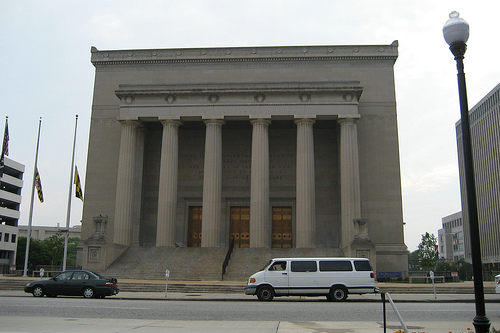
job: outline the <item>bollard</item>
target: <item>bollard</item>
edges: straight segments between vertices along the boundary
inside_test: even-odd
[[[385,296],[385,292],[381,292],[381,298],[383,306],[383,323],[384,333],[386,333],[386,307]]]
[[[436,291],[435,286],[435,278],[434,271],[430,271],[429,275],[430,274],[431,281],[432,279],[433,288],[435,299],[437,299]]]
[[[168,282],[169,274],[170,276],[170,271],[167,269],[165,272],[166,282],[165,293],[165,297],[167,297]]]

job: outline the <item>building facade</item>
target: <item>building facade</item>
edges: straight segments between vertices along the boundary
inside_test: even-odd
[[[21,193],[23,186],[23,175],[25,170],[25,166],[4,156],[4,161],[3,174],[0,178],[0,273],[4,274],[9,272],[13,265],[15,270],[18,232],[18,221],[20,216]]]
[[[407,275],[407,249],[404,243],[394,71],[399,46],[396,41],[390,45],[320,46],[130,50],[102,51],[91,48],[91,62],[96,68],[82,228],[82,266],[95,269],[105,268],[130,246],[228,247],[232,238],[239,248],[341,248],[346,256],[370,257],[379,270]]]
[[[478,214],[478,218],[483,264],[500,264],[500,142],[500,83],[469,111],[469,115],[471,130],[472,152],[475,178]],[[462,208],[464,223],[465,258],[471,262],[471,250],[470,237],[466,194],[461,127],[461,122],[457,121],[456,127],[459,163],[461,192],[462,198]]]
[[[31,239],[43,240],[42,241],[50,237],[55,236],[59,232],[65,232],[66,228],[60,227],[59,224],[55,227],[43,226],[31,226]],[[77,225],[69,228],[69,232],[68,237],[71,238],[76,237],[81,238],[81,226]],[[28,231],[28,226],[19,225],[18,228],[19,229],[18,234],[19,237],[27,237]]]
[[[444,259],[455,262],[465,258],[464,241],[463,225],[462,212],[457,212],[457,213],[447,216],[442,219],[442,228],[438,230],[438,237],[439,255],[440,259]]]

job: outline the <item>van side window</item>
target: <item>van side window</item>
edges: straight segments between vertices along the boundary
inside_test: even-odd
[[[317,270],[317,266],[316,261],[292,261],[291,264],[291,271],[294,272],[316,272]]]
[[[269,270],[284,271],[286,270],[286,261],[276,261],[269,269]]]
[[[354,261],[354,263],[356,271],[372,271],[372,268],[369,262],[367,261]]]
[[[320,261],[320,271],[353,271],[352,266],[350,261]]]

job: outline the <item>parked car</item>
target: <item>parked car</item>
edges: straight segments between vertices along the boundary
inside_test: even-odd
[[[46,295],[49,297],[56,297],[57,295],[76,296],[82,296],[86,298],[95,298],[93,297],[103,298],[107,296],[119,294],[119,289],[117,285],[117,279],[113,278],[107,278],[97,273],[90,271],[76,270],[74,271],[65,271],[49,279],[30,282],[24,288],[25,293],[32,293],[34,297],[42,297]]]
[[[497,294],[500,294],[500,274],[499,274],[495,276],[495,286],[496,286],[495,290]]]
[[[378,289],[374,284],[375,276],[368,259],[360,258],[276,258],[267,263],[262,270],[252,275],[249,279],[245,291],[246,295],[256,295],[260,301],[270,301],[276,296],[317,296],[324,295],[331,301],[343,301],[351,294],[377,293]]]

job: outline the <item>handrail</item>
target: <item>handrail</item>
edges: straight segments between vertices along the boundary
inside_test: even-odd
[[[385,300],[387,296],[387,298],[392,306],[394,311],[400,322],[403,328],[405,333],[409,333],[408,329],[405,324],[391,297],[389,293],[387,292],[381,292],[381,297],[383,305],[383,313],[384,329],[384,333],[386,332],[386,315]]]
[[[223,280],[224,275],[226,271],[226,269],[229,263],[230,258],[234,248],[234,236],[231,236],[231,240],[226,256],[224,261],[222,265],[222,275],[221,280]]]

